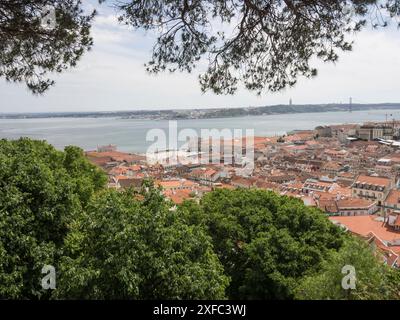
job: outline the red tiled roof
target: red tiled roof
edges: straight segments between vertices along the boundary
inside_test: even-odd
[[[156,184],[158,186],[160,186],[164,188],[177,188],[182,186],[182,181],[178,180],[168,180],[164,181],[157,181]]]
[[[337,185],[333,185],[333,186],[329,191],[329,193],[341,196],[347,197],[351,197],[352,193],[350,188],[346,187],[344,187]]]
[[[400,190],[396,190],[394,189],[390,191],[385,201],[387,204],[391,205],[400,204]]]
[[[318,201],[318,207],[322,210],[327,213],[336,213],[338,212],[338,208],[335,200],[331,199],[324,199]]]
[[[169,190],[167,190],[163,192],[165,196],[172,200],[175,204],[179,204],[183,203],[184,200],[192,198],[191,197],[191,190],[179,190],[175,191]]]
[[[339,163],[335,162],[331,162],[333,161],[329,162],[327,162],[324,166],[323,164],[323,169],[334,170],[340,170],[341,166],[342,167]]]
[[[355,175],[351,172],[342,172],[338,173],[339,178],[340,177],[349,178],[353,178],[354,176]]]
[[[355,179],[356,184],[357,183],[363,183],[367,184],[383,186],[388,187],[390,184],[390,179],[388,178],[382,177],[378,177],[361,175]]]
[[[114,167],[116,168],[112,168],[109,172],[110,174],[115,175],[121,175],[126,173],[128,169],[125,167]]]
[[[115,178],[117,181],[127,179],[129,179],[129,177],[121,175],[116,176]]]
[[[107,164],[107,163],[112,161],[112,158],[110,157],[97,157],[87,156],[88,160],[92,163],[98,166],[103,166]]]
[[[370,245],[373,242],[377,248],[379,248],[382,255],[382,260],[386,261],[389,266],[393,266],[397,261],[399,257],[397,253],[392,250],[392,247],[387,246],[381,239],[372,232],[367,235],[368,238],[367,241]]]
[[[367,215],[363,216],[342,216],[328,217],[332,221],[336,221],[346,226],[350,231],[354,233],[366,237],[371,231],[375,234],[380,238],[385,241],[393,241],[400,238],[400,232],[394,230],[389,226],[387,226],[384,222],[380,221],[376,221],[377,216],[373,215]]]
[[[216,188],[223,189],[235,189],[235,187],[229,184],[221,183],[220,185],[216,186]]]
[[[233,183],[248,186],[252,186],[255,181],[254,179],[249,179],[237,176],[236,176],[231,179],[231,183]]]
[[[370,201],[366,199],[356,198],[352,198],[348,199],[342,199],[337,201],[337,203],[338,207],[343,209],[344,208],[348,209],[353,208],[351,209],[360,208],[367,208],[371,207],[374,203],[373,201]]]

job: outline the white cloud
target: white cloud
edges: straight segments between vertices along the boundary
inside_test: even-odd
[[[150,58],[150,52],[153,39],[151,35],[144,35],[119,25],[116,17],[111,14],[97,17],[93,30],[93,34],[96,45],[82,60],[77,68],[56,77],[57,83],[44,97],[34,97],[28,92],[23,84],[10,84],[0,81],[0,112],[16,112],[108,110],[158,108],[213,107],[261,105],[287,103],[292,96],[294,103],[313,103],[344,102],[352,95],[354,102],[373,102],[400,101],[398,93],[398,76],[400,69],[400,31],[387,30],[381,31],[366,30],[357,36],[353,52],[343,53],[336,65],[318,63],[319,75],[313,80],[301,79],[296,87],[276,94],[267,93],[259,97],[242,89],[234,96],[217,96],[210,93],[201,94],[196,72],[192,74],[164,74],[153,76],[146,74],[143,64]]]

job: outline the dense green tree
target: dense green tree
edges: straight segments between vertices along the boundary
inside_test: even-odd
[[[45,142],[21,139],[16,141],[0,140],[0,298],[39,299],[217,299],[221,298],[250,299],[400,299],[400,272],[386,267],[372,249],[334,225],[318,209],[306,207],[300,200],[257,189],[217,190],[205,195],[200,202],[186,201],[175,210],[151,181],[145,181],[141,191],[128,190],[123,192],[105,189],[105,174],[88,162],[78,147],[68,147],[59,152]],[[55,266],[57,277],[57,290],[45,291],[41,289],[42,267],[48,264]],[[344,276],[341,271],[344,265],[354,266],[356,273],[356,290],[343,290],[341,283]]]
[[[80,0],[2,0],[0,4],[0,77],[4,77],[7,81],[24,82],[33,93],[42,93],[55,82],[49,78],[49,73],[61,72],[67,68],[75,66],[80,57],[92,46],[92,40],[90,36],[90,28],[94,13],[88,15],[84,14]],[[46,18],[52,19],[50,12],[54,9],[56,21],[52,21]]]
[[[175,211],[170,210],[168,204],[158,191],[150,186],[144,194],[144,200],[137,201],[130,192],[104,191],[92,200],[86,213],[74,222],[72,231],[68,236],[66,242],[66,254],[61,265],[58,288],[55,292],[55,298],[112,299],[220,299],[225,297],[225,289],[229,280],[223,273],[223,268],[213,250],[210,238],[200,226],[184,224]]]
[[[81,214],[92,194],[104,187],[106,180],[105,175],[85,159],[81,149],[74,147],[67,147],[64,152],[58,151],[45,142],[21,139],[16,141],[0,140],[0,298],[40,298],[44,293],[40,287],[41,269],[46,264],[55,265],[62,254],[64,238],[68,232],[73,217]]]
[[[323,262],[323,266],[320,272],[304,278],[296,289],[296,299],[333,299],[337,300],[341,299],[358,300],[395,299],[399,299],[400,285],[399,270],[393,270],[384,264],[372,247],[361,240],[351,237],[349,237],[342,248],[338,252],[334,252],[327,260]],[[344,289],[342,286],[342,279],[348,274],[345,270],[344,274],[341,269],[345,266],[350,266],[354,267],[355,275],[355,289]]]
[[[389,298],[391,299],[400,300],[400,270],[398,269],[391,268],[387,274],[386,275],[386,279],[388,287],[389,293]]]
[[[213,239],[214,247],[224,267],[226,274],[231,277],[231,283],[227,290],[228,297],[235,299],[285,299],[293,297],[293,290],[298,280],[305,275],[319,270],[323,261],[329,256],[332,251],[339,249],[343,241],[343,233],[327,219],[319,210],[307,207],[299,200],[293,198],[283,197],[271,192],[263,190],[217,190],[204,196],[198,209],[194,203],[186,203],[179,209],[181,217],[186,220],[189,224],[202,225],[206,228]]]

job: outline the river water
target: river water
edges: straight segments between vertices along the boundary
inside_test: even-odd
[[[68,145],[76,145],[86,150],[94,150],[98,145],[115,144],[122,151],[144,153],[153,142],[145,140],[149,130],[157,128],[163,130],[168,135],[169,120],[145,120],[110,118],[45,118],[43,119],[0,119],[0,138],[15,139],[22,137],[28,137],[41,140],[46,140],[57,148],[62,149]],[[269,136],[280,135],[296,129],[313,129],[319,125],[350,123],[362,123],[366,121],[385,121],[387,113],[389,119],[400,119],[400,110],[367,110],[365,111],[286,114],[230,118],[183,120],[177,121],[178,131],[186,128],[193,129],[198,132],[202,129],[253,129],[256,136]]]

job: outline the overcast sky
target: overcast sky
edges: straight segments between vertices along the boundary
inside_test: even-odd
[[[317,63],[319,75],[311,80],[301,78],[295,87],[279,93],[265,93],[259,97],[242,89],[233,96],[218,96],[210,93],[202,94],[197,80],[198,72],[190,75],[185,73],[153,75],[148,75],[143,66],[150,58],[152,43],[152,36],[139,33],[119,26],[112,11],[105,9],[101,9],[92,29],[95,43],[93,50],[85,55],[77,67],[56,77],[56,84],[44,96],[34,97],[26,88],[24,84],[7,83],[0,78],[0,112],[92,111],[181,108],[202,107],[240,107],[279,104],[287,104],[291,97],[294,104],[315,103],[347,102],[351,95],[354,103],[400,102],[400,31],[394,29],[376,30],[368,29],[357,35],[354,50],[348,53],[342,53],[337,65]]]

